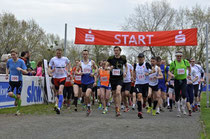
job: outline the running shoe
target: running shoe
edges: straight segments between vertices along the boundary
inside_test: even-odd
[[[16,107],[18,105],[17,100],[18,99],[15,99],[14,104]]]
[[[55,104],[54,109],[55,112],[58,107],[57,104]]]
[[[17,110],[15,114],[17,116],[21,115],[20,114],[19,110]]]
[[[125,108],[124,112],[127,112],[131,110],[127,107],[128,108]]]
[[[78,111],[76,106],[74,109],[75,113],[76,112]]]
[[[134,105],[133,103],[132,110],[135,110],[135,104]]]
[[[170,106],[168,104],[167,109],[170,109]]]
[[[181,117],[181,110],[179,108],[177,111],[177,117]]]
[[[121,115],[120,110],[117,106],[116,108],[116,117],[119,117]]]
[[[107,105],[109,108],[111,104],[110,103],[109,101],[107,104]]]
[[[156,116],[156,110],[153,109],[152,111],[152,115],[155,116]]]
[[[142,112],[138,112],[138,116],[141,120],[143,117]]]
[[[106,114],[108,112],[104,109],[102,113],[102,114]]]
[[[171,107],[169,110],[169,112],[172,112],[173,111]]]
[[[147,113],[151,113],[152,107],[148,107],[147,112]]]
[[[192,116],[192,110],[189,110],[189,116]]]
[[[56,108],[56,114],[60,114],[60,108]]]
[[[98,110],[101,110],[102,108],[102,104],[99,104]]]
[[[89,109],[87,109],[86,114],[86,116],[89,116],[91,112],[91,110]]]
[[[196,103],[195,106],[195,111],[198,111],[198,107]]]
[[[160,114],[160,111],[159,106],[156,111],[156,114]]]
[[[121,110],[124,110],[125,108],[125,106],[123,105],[121,105]]]
[[[163,108],[161,107],[160,106],[160,111],[163,112],[164,112]]]

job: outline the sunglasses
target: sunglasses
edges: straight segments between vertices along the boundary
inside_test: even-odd
[[[175,56],[178,57],[183,57],[181,56]]]

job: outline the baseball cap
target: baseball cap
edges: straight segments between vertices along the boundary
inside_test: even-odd
[[[143,53],[139,53],[138,57],[141,58],[145,57],[144,56],[144,54]]]

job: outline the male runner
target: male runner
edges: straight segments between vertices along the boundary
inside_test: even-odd
[[[121,90],[123,83],[123,77],[125,77],[127,72],[127,61],[125,56],[121,55],[120,55],[122,50],[121,49],[119,46],[115,46],[114,49],[114,56],[109,57],[106,64],[106,68],[104,69],[108,69],[108,66],[110,66],[110,71],[111,69],[110,76],[110,81],[113,94],[114,101],[115,103],[116,115],[117,117],[121,115],[120,113],[121,99]],[[123,65],[125,65],[125,71],[123,74]]]
[[[55,109],[57,114],[60,114],[61,106],[62,108],[63,98],[63,91],[67,75],[70,75],[70,62],[68,58],[62,56],[62,49],[58,48],[57,50],[56,48],[56,56],[51,59],[49,63],[49,67],[48,70],[50,74],[53,74],[53,80],[55,87],[58,101],[56,101]],[[53,66],[53,70],[52,68]]]
[[[151,72],[151,68],[152,68],[150,64],[146,62],[145,61],[144,54],[142,53],[141,52],[138,56],[138,63],[135,63],[134,66],[134,73],[135,85],[137,96],[138,115],[138,116],[141,120],[143,118],[142,113],[142,106],[143,102],[142,95],[144,99],[145,102],[148,94],[149,73]]]
[[[175,95],[175,99],[177,107],[177,116],[180,117],[181,110],[180,109],[180,99],[182,95],[182,106],[185,107],[186,107],[186,92],[187,82],[186,78],[191,79],[191,70],[189,62],[187,60],[183,59],[182,58],[183,55],[181,51],[177,51],[176,54],[176,60],[171,62],[170,66],[169,71],[174,73],[174,77],[175,79],[174,83]],[[171,75],[170,75],[167,81],[170,81],[171,77]],[[187,76],[187,69],[189,70],[189,74]]]
[[[16,115],[20,115],[21,97],[22,85],[23,83],[22,74],[28,74],[28,72],[26,70],[27,68],[23,60],[18,58],[18,53],[16,49],[12,49],[11,52],[11,59],[8,60],[6,66],[6,81],[8,78],[8,74],[10,74],[9,78],[9,82],[8,95],[13,98],[15,98],[15,104],[13,105],[17,106],[17,108]],[[16,95],[14,94],[14,90],[16,87]]]
[[[91,112],[91,99],[90,99],[93,87],[94,86],[96,86],[96,78],[95,74],[96,75],[98,71],[98,68],[94,61],[89,59],[89,51],[87,50],[83,50],[82,53],[83,59],[78,65],[77,70],[78,70],[80,66],[81,70],[80,74],[82,78],[81,79],[82,87],[82,91],[85,95],[85,103],[87,107],[86,115],[89,116]],[[93,72],[93,68],[94,70],[96,72]]]
[[[160,67],[159,67],[156,65],[157,61],[155,57],[152,57],[151,60],[152,71],[151,72],[149,75],[149,84],[148,99],[149,106],[147,112],[148,113],[150,113],[152,109],[152,115],[155,116],[156,114],[156,107],[158,103],[158,101],[160,98],[161,97],[159,93],[158,95],[158,83],[159,79],[162,79],[163,77]],[[153,99],[153,110],[152,107],[152,97]]]
[[[125,76],[123,80],[122,93],[122,101],[125,106],[125,108],[124,112],[128,112],[129,110],[128,103],[130,94],[131,86],[131,81],[133,81],[133,66],[129,63],[127,63],[127,69],[126,78]],[[123,66],[123,69],[125,73],[125,66]]]

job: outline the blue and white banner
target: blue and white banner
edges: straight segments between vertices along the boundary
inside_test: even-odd
[[[44,79],[45,78],[41,77],[23,76],[23,85],[21,95],[22,102],[22,106],[24,106],[34,104],[42,104],[44,101]],[[1,75],[0,78],[0,108],[5,107],[10,107],[14,106],[14,98],[9,98],[7,90],[9,85],[8,80],[5,79],[5,75]],[[13,92],[16,93],[16,91]]]

